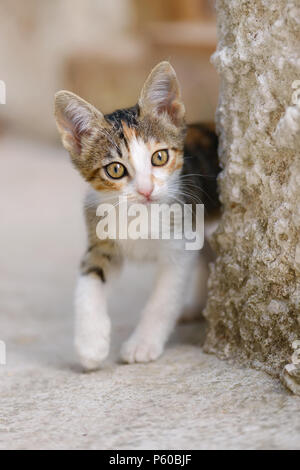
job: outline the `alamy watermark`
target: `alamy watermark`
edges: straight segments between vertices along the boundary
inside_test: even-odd
[[[296,340],[292,342],[292,347],[294,351],[294,352],[291,359],[292,363],[293,364],[298,367],[300,367],[300,340]]]
[[[0,340],[0,366],[2,365],[6,365],[6,345],[4,341]],[[6,85],[4,81],[2,80],[0,80],[0,104],[6,104]]]
[[[0,104],[6,104],[6,85],[4,81],[2,80],[0,80]]]
[[[6,344],[5,342],[0,340],[0,366],[2,365],[6,365]]]
[[[96,227],[96,232],[99,239],[125,240],[129,239],[134,240],[142,239],[163,240],[185,240],[185,250],[199,250],[203,247],[204,239],[204,204],[161,204],[153,203],[148,205],[142,204],[128,204],[127,197],[120,197],[115,204],[103,203],[98,206],[96,214],[101,218]]]
[[[290,367],[294,369],[292,370],[299,369],[300,369],[300,339],[299,339],[292,341],[292,348],[294,352],[293,353],[291,357],[291,364],[288,366]],[[300,326],[300,314],[298,317],[298,322]]]
[[[292,94],[292,102],[295,106],[296,105],[300,106],[300,80],[296,80],[292,82],[292,87],[294,90]]]

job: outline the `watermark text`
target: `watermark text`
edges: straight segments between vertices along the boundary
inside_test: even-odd
[[[0,340],[0,366],[2,365],[6,365],[6,346],[5,342]]]
[[[6,85],[4,81],[2,80],[0,80],[0,104],[6,104]]]
[[[203,247],[204,239],[204,204],[159,204],[153,203],[149,205],[141,204],[128,204],[126,197],[119,197],[118,202],[114,204],[104,203],[98,206],[96,214],[100,219],[96,228],[96,232],[99,239],[126,240],[150,239],[153,240],[185,240],[185,250],[199,250]]]

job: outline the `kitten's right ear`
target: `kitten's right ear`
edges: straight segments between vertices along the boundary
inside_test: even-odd
[[[82,150],[83,138],[87,138],[91,135],[93,127],[96,123],[100,123],[104,119],[103,114],[90,104],[73,93],[65,90],[58,92],[55,96],[55,114],[57,127],[60,133],[64,147],[72,156],[79,156]]]
[[[157,115],[165,114],[176,125],[181,125],[183,121],[185,113],[185,108],[181,97],[180,86],[175,71],[169,62],[165,61],[160,63],[152,70],[143,87],[139,101],[140,108],[147,113],[153,113]]]

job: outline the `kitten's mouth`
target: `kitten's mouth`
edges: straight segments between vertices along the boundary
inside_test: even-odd
[[[147,205],[152,203],[156,201],[155,200],[153,197],[149,196],[146,197],[140,198],[137,199],[138,204],[139,203],[141,203]]]
[[[147,206],[155,203],[159,203],[161,202],[161,198],[158,196],[150,196],[140,197],[136,196],[132,201],[134,203],[142,204]]]
[[[147,198],[145,198],[143,202],[145,205],[149,205],[153,203],[158,203],[158,199],[151,197]]]

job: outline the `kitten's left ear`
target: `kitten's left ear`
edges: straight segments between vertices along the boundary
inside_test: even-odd
[[[139,101],[139,104],[142,112],[149,113],[154,113],[158,115],[166,113],[173,123],[177,125],[182,124],[185,113],[185,108],[181,98],[180,88],[175,71],[169,62],[165,61],[160,63],[152,70],[143,87]]]
[[[55,114],[57,126],[61,136],[63,144],[67,151],[69,151],[72,157],[76,157],[81,156],[84,139],[89,138],[95,125],[101,125],[104,119],[102,113],[89,103],[73,93],[65,90],[58,92],[55,96]]]

